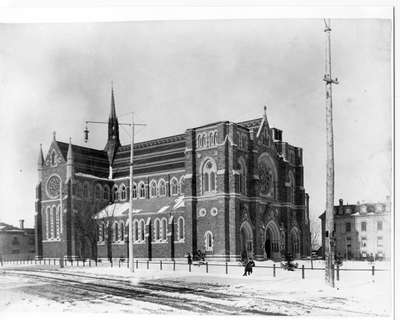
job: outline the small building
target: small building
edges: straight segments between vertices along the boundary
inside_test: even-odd
[[[24,220],[20,220],[20,228],[4,223],[0,222],[0,259],[12,260],[15,259],[30,259],[35,257],[35,232],[34,228],[24,228]]]
[[[372,255],[376,259],[390,259],[391,251],[391,208],[390,197],[387,197],[386,202],[348,204],[344,205],[342,199],[339,200],[339,205],[334,207],[334,217],[335,253],[346,259],[364,259]],[[319,218],[321,219],[322,243],[323,256],[325,256],[325,212]]]

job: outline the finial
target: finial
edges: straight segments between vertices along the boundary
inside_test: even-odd
[[[265,118],[267,114],[267,107],[268,106],[264,105],[264,114]]]
[[[55,142],[56,138],[56,131],[53,131],[53,139]]]
[[[69,138],[69,143],[70,145],[72,140],[70,136]]]

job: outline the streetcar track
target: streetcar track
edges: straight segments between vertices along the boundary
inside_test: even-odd
[[[93,276],[84,274],[69,273],[65,271],[42,269],[15,268],[17,269],[3,269],[3,273],[7,273],[17,275],[23,275],[34,278],[57,281],[61,284],[66,283],[73,283],[74,288],[81,290],[85,290],[94,292],[105,295],[108,295],[152,303],[160,304],[177,309],[193,312],[204,313],[243,314],[247,313],[265,315],[287,315],[287,314],[275,312],[269,312],[264,310],[240,308],[235,307],[218,303],[213,303],[206,301],[194,301],[186,297],[168,295],[168,293],[174,293],[194,295],[199,295],[206,298],[217,299],[223,298],[227,300],[234,301],[244,297],[243,293],[239,294],[233,293],[228,294],[215,292],[209,292],[204,289],[194,289],[186,287],[156,284],[146,281],[139,281],[140,287],[134,285],[128,280]],[[245,298],[255,298],[265,305],[267,303],[272,303],[276,306],[278,305],[286,309],[293,305],[301,307],[306,313],[313,309],[317,309],[346,312],[352,314],[375,316],[382,316],[382,314],[376,314],[330,307],[307,303],[282,299],[265,298],[265,296],[252,295]],[[107,281],[123,287],[117,287],[99,283],[90,283],[66,278],[66,276],[101,281]],[[215,285],[215,287],[222,288],[227,286]],[[49,276],[48,274],[57,275],[55,276]],[[121,303],[119,302],[110,301],[114,303]]]
[[[98,283],[85,283],[81,281],[70,279],[63,279],[58,277],[54,277],[17,271],[6,271],[6,273],[17,275],[24,275],[32,278],[50,280],[57,282],[60,284],[67,282],[68,284],[76,289],[92,291],[103,294],[107,294],[140,301],[161,304],[178,309],[194,312],[219,313],[229,314],[233,315],[243,313],[242,309],[238,309],[233,306],[229,306],[217,303],[213,303],[208,301],[194,301],[185,297],[176,297],[159,293],[155,293],[146,288],[137,288],[133,287],[127,288],[122,287],[118,288],[111,286]]]

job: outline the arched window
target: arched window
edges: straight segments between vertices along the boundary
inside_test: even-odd
[[[204,163],[202,170],[203,184],[203,192],[215,192],[216,190],[216,166],[214,161],[208,160]]]
[[[115,185],[114,184],[112,191],[112,201],[118,201],[118,187]]]
[[[83,194],[83,187],[81,183],[79,182],[77,182],[77,196],[80,198],[82,198]]]
[[[174,177],[173,177],[170,184],[171,191],[171,195],[176,196],[174,195],[178,195],[178,182],[176,178]]]
[[[124,241],[125,231],[124,233],[125,229],[124,223],[122,220],[119,225],[119,237],[118,237],[120,241]]]
[[[166,196],[166,185],[164,180],[162,178],[159,182],[159,196]]]
[[[207,231],[204,236],[205,244],[205,250],[208,251],[212,251],[213,249],[213,236],[211,231]]]
[[[134,220],[133,225],[133,231],[134,239],[132,240],[137,241],[139,240],[139,224],[137,220]]]
[[[97,184],[96,183],[95,190],[95,198],[96,200],[100,200],[101,196],[101,185]]]
[[[54,204],[51,211],[50,228],[50,238],[53,239],[55,238],[55,222],[57,213],[57,209],[55,205]]]
[[[215,131],[213,137],[214,142],[213,140],[214,145],[217,145],[217,138],[218,134],[217,131]]]
[[[46,209],[46,238],[49,239],[50,239],[51,235],[50,228],[51,230],[51,208],[48,206]]]
[[[201,135],[198,135],[197,138],[197,144],[198,148],[201,148],[202,147],[201,142]]]
[[[137,186],[134,182],[132,188],[132,198],[135,199],[137,198]]]
[[[141,220],[140,223],[140,240],[143,241],[145,240],[145,225],[144,220]]]
[[[139,185],[139,198],[142,199],[146,197],[146,195],[145,184],[142,182],[140,182]]]
[[[209,135],[209,145],[212,146],[214,145],[213,132],[210,132]]]
[[[238,192],[242,194],[246,194],[246,168],[242,159],[241,158],[238,164],[238,174],[239,172],[238,179],[239,184],[238,187]]]
[[[120,196],[121,200],[125,201],[127,198],[127,192],[126,187],[123,183],[120,187]]]
[[[289,175],[288,173],[289,179],[289,187],[288,198],[288,202],[294,203],[295,201],[295,179],[292,171],[289,171]]]
[[[83,186],[83,198],[85,199],[89,199],[89,185],[86,181]]]
[[[159,219],[155,219],[154,224],[154,239],[157,241],[161,240],[160,239],[160,223]]]
[[[116,222],[114,222],[113,227],[113,236],[112,238],[114,242],[118,241],[118,223]]]
[[[53,149],[53,152],[51,154],[51,165],[54,166],[56,165],[56,153]]]
[[[201,141],[201,144],[204,148],[206,145],[206,135],[204,134],[203,133]]]
[[[182,196],[184,193],[184,189],[185,179],[183,175],[180,179],[179,184],[179,192]]]
[[[271,158],[267,153],[263,153],[258,160],[258,172],[259,176],[260,194],[268,197],[277,198],[275,184],[277,180],[277,172],[276,167],[274,162]]]
[[[184,235],[185,229],[184,231],[185,226],[184,223],[184,219],[183,217],[179,217],[178,219],[178,223],[177,238],[178,242],[180,240],[184,240]]]
[[[58,205],[56,211],[56,226],[55,235],[58,240],[60,238],[61,228],[61,207],[62,206]]]
[[[164,218],[161,221],[161,239],[162,241],[166,241],[167,239],[167,220],[168,219]]]
[[[98,240],[99,242],[103,242],[105,239],[104,233],[105,231],[104,224],[102,221],[98,226]]]
[[[150,197],[152,198],[157,196],[157,185],[156,181],[152,180],[150,184]]]
[[[103,200],[108,201],[109,201],[110,191],[109,186],[107,185],[105,185],[103,191]]]

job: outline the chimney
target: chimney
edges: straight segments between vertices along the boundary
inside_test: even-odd
[[[343,199],[339,199],[339,213],[340,215],[343,214]]]
[[[20,228],[20,229],[24,229],[24,220],[22,219],[19,220]]]

